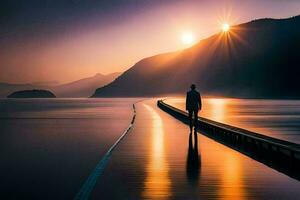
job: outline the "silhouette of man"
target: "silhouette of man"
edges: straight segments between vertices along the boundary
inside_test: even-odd
[[[192,133],[193,123],[196,131],[197,128],[198,112],[200,109],[201,111],[202,106],[200,93],[197,90],[196,92],[196,88],[195,84],[192,84],[190,88],[191,88],[191,90],[187,92],[186,99],[186,110],[188,111],[189,115],[189,120],[190,130]],[[194,123],[192,122],[194,121]],[[193,119],[194,117],[194,120]]]

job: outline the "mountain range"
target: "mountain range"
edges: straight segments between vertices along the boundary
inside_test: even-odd
[[[205,95],[212,95],[232,97],[253,98],[300,98],[300,85],[298,79],[300,72],[300,15],[295,17],[284,19],[260,19],[231,27],[228,32],[220,32],[206,39],[202,40],[190,48],[175,52],[166,53],[146,58],[138,62],[111,83],[97,89],[91,97],[140,96],[154,96],[172,94],[183,94],[189,87],[191,83],[195,83],[200,91]]]
[[[58,97],[88,97],[92,94],[95,89],[101,86],[103,86],[111,82],[112,81],[122,73],[117,72],[105,75],[99,73],[92,77],[90,77],[82,79],[72,82],[64,84],[58,85],[53,86],[52,82],[51,82],[47,85],[48,82],[39,83],[25,84],[18,84],[0,83],[0,97],[3,98],[14,92],[19,91],[25,90],[42,89],[46,89],[51,91]]]
[[[121,74],[121,73],[117,72],[105,75],[98,73],[95,76],[82,79],[69,83],[60,85],[58,86],[50,87],[49,89],[54,92],[57,97],[89,97],[97,87],[103,86],[111,82]]]

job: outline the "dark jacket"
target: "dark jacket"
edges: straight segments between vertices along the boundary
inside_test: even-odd
[[[186,99],[186,110],[201,110],[202,106],[200,93],[195,90],[189,90],[191,91],[187,92]]]

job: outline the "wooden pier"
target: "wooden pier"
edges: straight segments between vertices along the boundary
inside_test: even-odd
[[[282,140],[271,137],[229,125],[210,120],[205,118],[199,117],[198,120],[199,131],[203,134],[217,141],[238,151],[283,173],[300,181],[300,145],[298,144]],[[162,101],[164,100],[159,100],[157,103],[158,107],[176,118],[181,121],[187,124],[189,123],[188,117],[187,113],[181,110],[167,104]]]

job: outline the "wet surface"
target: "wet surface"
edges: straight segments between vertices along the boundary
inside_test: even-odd
[[[72,199],[78,191],[87,177],[104,154],[127,127],[131,120],[132,116],[132,104],[137,100],[133,99],[30,99],[23,100],[18,99],[5,99],[0,101],[0,155],[1,159],[0,172],[0,199]]]
[[[203,108],[199,115],[206,118],[216,121],[235,126],[281,139],[300,144],[300,100],[274,100],[252,99],[237,99],[215,98],[203,98]],[[173,98],[167,98],[165,102],[185,111],[185,97],[175,97]]]
[[[276,171],[240,153],[199,134],[190,134],[188,127],[157,108],[155,100],[149,100],[137,104],[137,116],[133,130],[131,131],[115,150],[103,174],[99,179],[97,184],[93,191],[91,199],[296,199],[300,194],[300,182]]]
[[[152,99],[137,103],[136,107],[137,111],[136,120],[132,129],[113,151],[105,169],[92,191],[91,199],[229,199],[297,199],[300,194],[300,182],[270,168],[240,153],[199,134],[190,134],[187,126],[156,107],[156,100]],[[37,100],[33,103],[29,100],[0,102],[1,144],[0,148],[1,164],[0,199],[73,199],[104,154],[128,126],[132,116],[132,104],[137,99],[79,99],[75,100],[57,99],[42,103]]]

